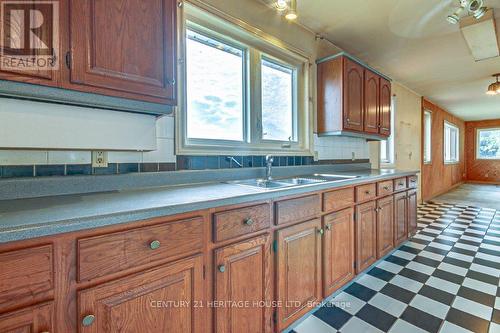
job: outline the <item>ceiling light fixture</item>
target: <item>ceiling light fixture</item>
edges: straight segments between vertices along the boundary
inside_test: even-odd
[[[452,24],[458,24],[461,18],[461,14],[465,11],[467,15],[472,15],[475,19],[479,20],[484,16],[488,9],[488,8],[484,6],[484,0],[459,0],[460,3],[458,8],[455,11],[455,12],[447,17],[447,21]]]
[[[486,93],[486,94],[491,95],[495,95],[500,94],[500,83],[498,80],[499,75],[500,77],[500,73],[496,73],[498,74],[494,74],[493,77],[496,77],[496,82],[490,84]]]
[[[275,2],[275,6],[278,11],[284,11],[288,8],[288,4],[286,0],[278,0]]]
[[[297,0],[291,0],[290,7],[286,15],[285,16],[286,19],[292,21],[296,19],[297,19],[298,15],[297,14]]]

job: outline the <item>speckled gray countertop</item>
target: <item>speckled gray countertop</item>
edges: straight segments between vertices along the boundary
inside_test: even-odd
[[[419,171],[382,170],[366,170],[334,172],[339,174],[359,176],[359,178],[333,183],[323,183],[301,187],[294,187],[268,191],[227,183],[216,182],[185,185],[173,185],[150,187],[138,189],[116,190],[107,192],[76,194],[5,200],[0,200],[0,243],[33,238],[80,230],[93,229],[100,227],[158,217],[221,206],[274,198],[287,195],[293,195],[382,179],[415,174]]]

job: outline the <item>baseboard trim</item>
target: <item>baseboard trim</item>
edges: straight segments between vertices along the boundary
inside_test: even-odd
[[[500,185],[500,181],[487,181],[471,180],[467,180],[466,183],[469,184],[479,184],[496,185]]]

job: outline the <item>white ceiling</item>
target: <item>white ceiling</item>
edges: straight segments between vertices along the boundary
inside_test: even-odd
[[[459,0],[298,0],[299,22],[322,35],[341,48],[420,94],[429,98],[452,113],[465,120],[474,120],[500,118],[500,95],[490,96],[485,94],[488,85],[494,81],[491,75],[500,71],[500,57],[479,62],[475,62],[458,26],[449,24],[446,20],[446,16],[452,13]],[[486,0],[486,4],[491,8],[496,8],[497,33],[500,37],[500,0]]]

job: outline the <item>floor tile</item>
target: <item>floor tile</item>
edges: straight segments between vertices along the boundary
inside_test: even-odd
[[[454,301],[452,305],[453,308],[469,313],[475,316],[489,321],[491,319],[493,308],[489,307],[460,296],[457,296]]]
[[[449,306],[419,294],[411,301],[410,305],[420,310],[428,313],[442,319],[446,318],[447,313],[450,307]]]
[[[440,330],[439,333],[474,333],[474,332],[459,326],[447,321],[445,321],[442,325]]]
[[[368,301],[376,294],[376,291],[357,283],[354,283],[345,289],[345,292],[350,294],[358,298],[367,302]]]
[[[438,332],[442,322],[442,320],[434,316],[413,307],[409,306],[401,316],[400,318],[420,328],[429,332]]]
[[[491,322],[493,323],[490,323],[489,333],[500,333],[500,324],[498,324]]]
[[[492,295],[496,295],[497,291],[497,286],[486,283],[478,280],[473,279],[466,277],[463,283],[464,286],[484,292]]]
[[[425,333],[426,331],[419,328],[401,319],[398,319],[389,331],[389,333]]]
[[[494,307],[495,301],[495,296],[473,289],[463,286],[462,285],[457,295],[466,298],[475,302],[480,303],[489,307]]]
[[[398,265],[385,261],[383,261],[376,266],[376,267],[390,272],[396,274],[400,272],[403,268],[403,266]]]
[[[357,317],[361,319],[384,332],[387,332],[397,319],[396,317],[369,304],[367,304],[356,314],[356,318]]]
[[[340,329],[352,316],[352,315],[345,311],[339,308],[325,305],[315,312],[313,315],[320,319],[330,326],[336,329]]]
[[[461,285],[465,278],[465,277],[461,275],[452,273],[451,272],[439,269],[436,269],[433,274],[434,277],[437,277],[450,282]]]
[[[404,311],[407,306],[407,303],[404,303],[398,300],[388,296],[382,293],[377,293],[368,303],[398,318]]]
[[[384,332],[371,325],[361,319],[356,317],[352,317],[341,329],[340,331],[343,333],[381,333]]]
[[[396,275],[390,282],[390,283],[398,286],[402,288],[406,289],[415,293],[417,293],[423,285],[423,284],[417,281],[408,278],[403,276]]]
[[[434,267],[423,264],[416,262],[413,261],[406,265],[406,268],[412,269],[412,270],[423,273],[431,276],[435,269]]]
[[[403,251],[397,250],[392,254],[395,256],[397,256],[404,259],[408,260],[412,260],[416,255]]]
[[[461,311],[457,309],[450,308],[446,320],[460,327],[462,327],[476,333],[485,333],[488,331],[489,321],[481,319],[466,312]]]
[[[352,315],[356,314],[366,303],[365,301],[361,300],[354,296],[350,294],[343,292],[342,292],[333,299],[330,303],[331,303],[335,306],[351,314]]]
[[[391,280],[395,275],[395,274],[391,272],[384,269],[382,269],[378,267],[375,267],[368,271],[368,275],[370,275],[381,280],[383,280],[387,282]]]
[[[295,326],[294,331],[297,333],[309,333],[313,332],[318,333],[336,333],[337,331],[336,329],[330,326],[320,319],[315,316],[310,316],[306,319],[296,327]]]
[[[438,266],[438,270],[439,269],[455,274],[463,276],[465,276],[467,272],[467,269],[462,267],[457,266],[443,262]]]
[[[387,282],[371,275],[369,274],[365,274],[356,281],[359,285],[360,284],[373,290],[379,291],[381,289],[385,286]]]
[[[419,290],[419,294],[427,297],[434,300],[442,303],[446,305],[451,305],[456,295],[452,294],[440,289],[438,289],[428,285],[424,285],[420,291]]]
[[[415,293],[395,285],[389,283],[380,290],[380,292],[386,295],[398,300],[407,304],[412,300],[415,295]]]
[[[458,291],[460,287],[460,285],[451,282],[443,279],[432,276],[431,276],[427,282],[425,283],[437,289],[440,289],[452,294],[456,294]]]

